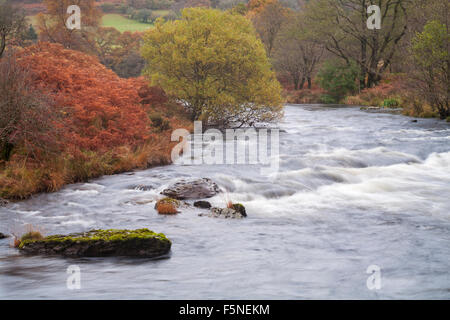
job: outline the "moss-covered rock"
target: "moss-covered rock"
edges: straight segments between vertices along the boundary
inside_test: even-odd
[[[247,216],[245,207],[243,207],[245,206],[239,203],[237,203],[232,205],[233,209],[239,212],[244,217],[246,217]]]
[[[198,201],[194,202],[194,207],[205,209],[210,209],[212,206],[210,202],[206,201]]]
[[[156,233],[148,229],[128,230],[123,230],[111,229],[109,230],[92,230],[87,232],[67,235],[53,235],[38,240],[26,239],[21,241],[19,248],[22,252],[31,254],[58,255],[73,257],[94,257],[117,256],[146,257],[156,257],[169,253],[171,246],[171,241],[162,233]]]

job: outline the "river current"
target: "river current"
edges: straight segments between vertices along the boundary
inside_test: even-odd
[[[25,256],[9,246],[11,239],[0,240],[0,299],[392,299],[450,299],[450,124],[432,119],[419,119],[416,123],[410,118],[399,115],[364,112],[354,107],[326,107],[317,105],[285,106],[285,115],[280,124],[280,172],[270,179],[261,175],[259,165],[172,165],[99,178],[89,182],[70,185],[55,193],[37,195],[28,200],[12,204],[0,209],[0,231],[5,233],[20,230],[27,224],[37,226],[47,234],[64,234],[98,228],[147,228],[167,235],[173,242],[170,256],[159,259],[104,258],[74,258]],[[181,178],[209,177],[227,192],[210,199],[213,205],[224,207],[227,200],[244,204],[249,217],[241,220],[218,219],[198,216],[199,210],[190,208],[175,216],[159,216],[153,207],[162,189]],[[78,265],[81,270],[81,290],[69,290],[66,285],[69,265]],[[374,288],[367,285],[369,265],[378,267],[381,287]],[[141,184],[148,188],[134,188]]]

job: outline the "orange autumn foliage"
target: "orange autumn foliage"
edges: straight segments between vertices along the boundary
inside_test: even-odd
[[[157,206],[157,210],[159,214],[166,215],[170,215],[177,214],[178,212],[176,208],[173,204],[167,203],[162,203]]]
[[[9,161],[0,161],[0,198],[23,199],[39,192],[51,192],[59,190],[65,184],[84,181],[104,175],[118,173],[138,168],[142,169],[157,165],[169,164],[171,160],[171,151],[176,142],[171,142],[172,129],[181,128],[192,130],[192,124],[182,105],[169,101],[163,90],[156,87],[149,87],[144,78],[122,79],[101,64],[96,58],[81,52],[65,49],[61,44],[42,43],[16,51],[17,64],[25,67],[29,71],[30,87],[48,97],[51,102],[45,110],[49,113],[49,124],[53,124],[57,132],[58,151],[38,160],[28,156],[28,145],[23,143],[15,145]],[[156,126],[151,118],[161,118],[163,126]]]
[[[96,58],[79,52],[65,49],[60,44],[40,43],[25,49],[18,54],[18,61],[30,68],[34,75],[34,83],[50,95],[55,101],[57,108],[56,112],[61,113],[64,119],[66,135],[68,145],[84,150],[103,151],[122,145],[134,147],[140,145],[149,138],[150,124],[144,109],[140,103],[142,99],[138,93],[146,86],[143,79],[121,79],[116,74],[99,63]]]

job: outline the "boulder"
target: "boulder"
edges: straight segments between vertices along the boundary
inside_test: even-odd
[[[86,232],[67,235],[54,235],[35,240],[35,239],[22,240],[19,246],[19,250],[28,254],[51,255],[58,255],[72,257],[95,257],[122,256],[151,258],[167,254],[170,250],[171,246],[171,241],[166,238],[164,234],[152,232],[148,229],[128,230],[123,230],[111,229],[109,230],[93,230]]]
[[[205,209],[210,209],[212,206],[210,202],[206,201],[198,201],[194,202],[194,207]]]
[[[246,217],[247,216],[245,207],[242,204],[238,203],[237,203],[232,205],[234,210],[238,211],[243,217]]]
[[[9,202],[7,200],[0,198],[0,207],[3,207],[9,204]]]
[[[196,199],[209,198],[215,195],[220,192],[218,185],[210,179],[206,178],[191,180],[181,180],[176,183],[168,188],[162,191],[161,194],[165,195],[172,198],[180,200],[191,199]]]
[[[9,236],[0,232],[0,239],[4,239],[9,237]]]
[[[205,216],[219,218],[241,219],[244,217],[240,212],[234,209],[230,208],[212,208],[210,213],[206,214],[199,214],[199,216]]]

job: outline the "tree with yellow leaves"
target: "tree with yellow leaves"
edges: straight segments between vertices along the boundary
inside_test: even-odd
[[[155,28],[146,32],[142,49],[142,53],[148,64],[146,74],[154,85],[159,85],[170,95],[183,103],[191,113],[193,120],[201,119],[205,124],[226,127],[252,126],[259,122],[274,121],[282,115],[281,87],[274,74],[264,48],[249,20],[244,17],[212,9],[193,8],[183,10],[181,20],[165,22],[161,19],[157,20]]]

